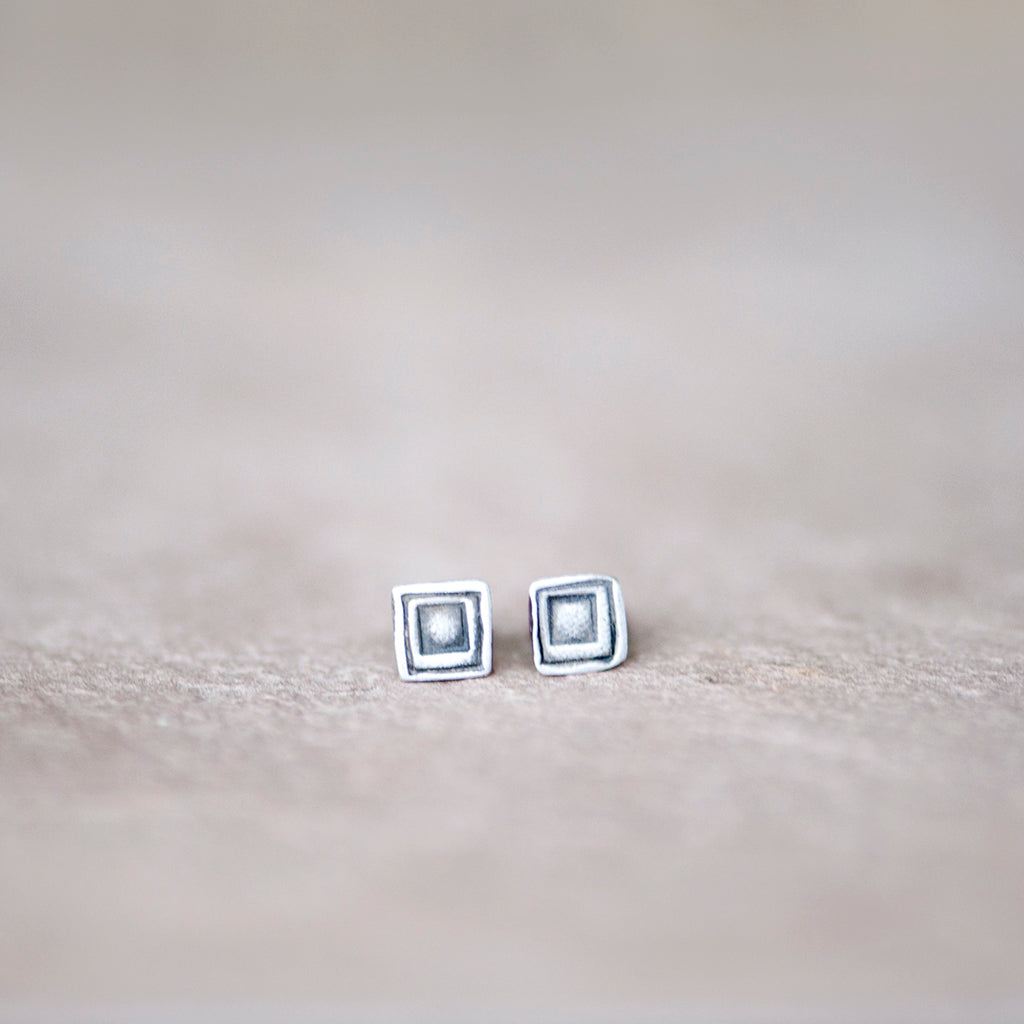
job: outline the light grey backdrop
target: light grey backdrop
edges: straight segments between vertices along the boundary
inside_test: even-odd
[[[1024,453],[1022,16],[1015,5],[7,4],[0,16],[0,997],[12,1006],[316,1003],[407,1007],[778,1007],[854,1013],[927,1005],[975,1019],[1024,997]],[[388,594],[393,583],[469,576],[490,581],[495,605],[495,675],[441,687],[400,684],[393,665]],[[616,574],[630,611],[631,660],[607,675],[548,681],[533,672],[526,629],[527,584],[535,577],[581,570]]]

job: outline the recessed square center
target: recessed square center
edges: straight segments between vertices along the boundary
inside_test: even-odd
[[[469,651],[470,645],[466,617],[465,604],[461,602],[455,603],[441,603],[421,605],[418,611],[418,624],[421,652],[426,655],[442,654]]]
[[[551,643],[557,645],[591,643],[597,640],[596,603],[595,596],[591,594],[578,595],[552,596],[549,600],[549,627]]]

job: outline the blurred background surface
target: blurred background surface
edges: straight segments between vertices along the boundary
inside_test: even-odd
[[[1024,999],[1024,286],[1023,12],[1017,4],[4,4],[0,12],[0,998],[13,1006],[311,1003],[408,1007],[816,1007],[827,1013],[963,1006],[966,1020]],[[495,600],[495,675],[449,686],[401,685],[392,662],[389,597],[393,583],[472,576],[489,580]],[[632,657],[614,673],[552,682],[534,674],[526,631],[526,588],[532,578],[578,570],[618,575],[630,615]]]

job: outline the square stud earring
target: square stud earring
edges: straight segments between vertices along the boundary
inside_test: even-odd
[[[534,659],[537,670],[544,675],[562,675],[606,670],[622,663],[627,656],[628,642],[624,602],[620,585],[614,577],[599,575],[577,575],[538,580],[530,585],[530,609]]]
[[[392,589],[395,652],[399,674],[405,681],[442,681],[486,676],[492,672],[492,620],[490,590],[482,581],[463,581],[402,585]]]

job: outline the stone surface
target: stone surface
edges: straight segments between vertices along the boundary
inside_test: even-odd
[[[0,325],[0,1017],[63,1007],[257,1006],[397,1007],[424,1020],[441,1008],[592,1007],[744,1019],[1019,1019],[1024,991],[1024,373],[1020,19],[1006,7],[699,10],[594,6],[563,19],[518,5],[427,11],[284,6],[218,17],[206,5],[65,9],[56,18],[35,6],[7,6],[2,17]],[[408,686],[396,677],[388,592],[399,581],[472,577],[492,584],[495,673],[462,683]],[[525,594],[530,579],[595,567],[618,576],[629,604],[630,658],[612,673],[545,680],[531,664]]]

